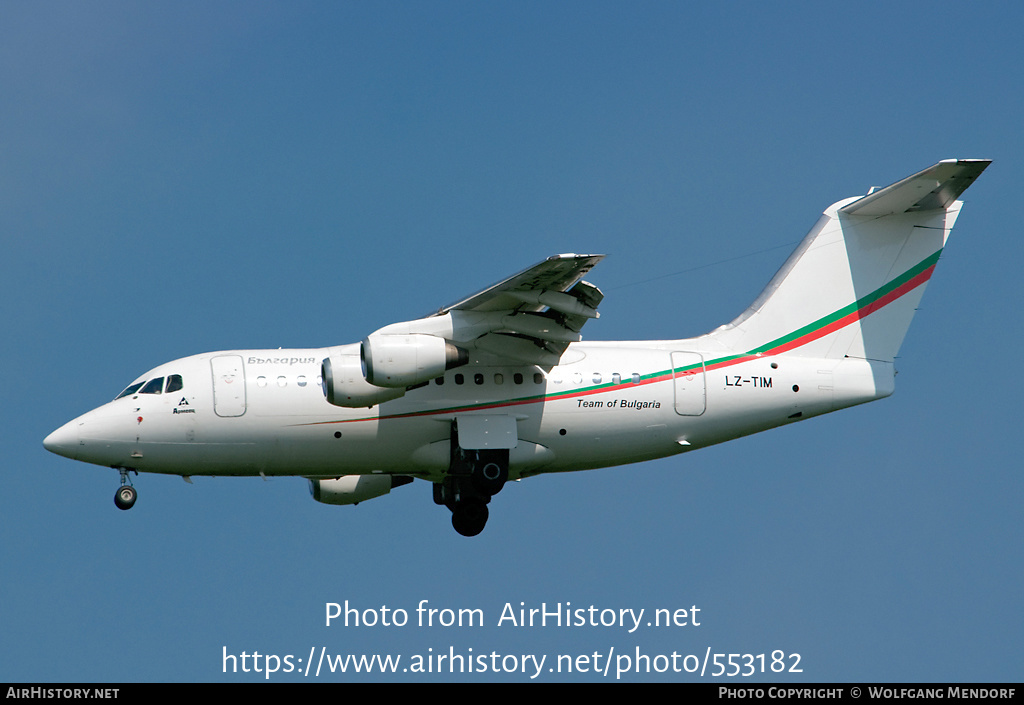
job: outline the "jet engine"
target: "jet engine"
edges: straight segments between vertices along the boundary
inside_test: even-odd
[[[356,344],[330,348],[330,355],[322,361],[322,379],[324,395],[329,403],[336,406],[351,408],[368,407],[403,396],[406,388],[387,388],[373,385],[365,380],[359,355]]]
[[[379,387],[404,388],[420,384],[442,375],[447,370],[468,363],[468,353],[452,344],[443,338],[424,334],[395,335],[387,334],[372,334],[362,342],[360,350],[362,366],[366,381]]]
[[[332,479],[309,480],[311,494],[316,501],[327,504],[336,505],[358,504],[359,502],[388,494],[392,488],[411,483],[414,478],[407,476],[377,475],[350,475]]]

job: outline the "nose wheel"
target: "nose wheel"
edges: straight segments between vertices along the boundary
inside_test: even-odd
[[[133,506],[137,498],[137,492],[130,482],[128,475],[129,469],[119,468],[121,476],[121,485],[115,494],[114,501],[116,506],[122,510],[128,510]]]

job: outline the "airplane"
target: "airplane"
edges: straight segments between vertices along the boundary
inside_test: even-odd
[[[603,292],[583,279],[604,255],[558,254],[425,317],[384,326],[355,343],[312,349],[231,350],[200,354],[163,364],[138,377],[114,399],[58,428],[42,442],[47,450],[72,459],[113,468],[121,475],[115,506],[129,510],[138,498],[129,474],[156,473],[190,476],[302,476],[317,502],[342,506],[377,498],[418,479],[432,483],[434,503],[448,507],[454,529],[465,537],[480,534],[488,520],[490,503],[507,482],[544,474],[631,464],[687,452],[889,396],[894,392],[894,359],[961,208],[960,196],[990,163],[989,159],[945,160],[889,186],[831,204],[760,295],[734,320],[694,339],[583,343],[580,330],[597,315]]]

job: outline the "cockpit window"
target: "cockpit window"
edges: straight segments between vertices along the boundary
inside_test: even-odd
[[[115,399],[119,399],[123,397],[128,396],[133,394],[141,388],[144,382],[138,382],[140,383],[133,384],[128,387],[118,395]]]
[[[167,376],[167,381],[165,391],[167,393],[175,392],[181,390],[183,387],[183,381],[181,375],[176,374]]]
[[[181,375],[174,374],[166,377],[166,387],[164,386],[165,378],[161,377],[132,384],[122,391],[115,399],[118,399],[135,394],[160,394],[164,392],[169,393],[178,391],[183,388],[183,379]]]
[[[164,378],[160,377],[152,380],[145,384],[139,392],[141,394],[161,394],[163,388]]]

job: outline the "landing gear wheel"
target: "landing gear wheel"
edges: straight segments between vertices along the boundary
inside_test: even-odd
[[[473,470],[471,477],[475,489],[482,494],[488,496],[492,496],[500,492],[508,478],[508,467],[492,461],[484,464],[480,467]]]
[[[452,526],[459,534],[469,537],[476,536],[482,532],[486,524],[489,514],[486,504],[478,500],[465,500],[456,503],[452,510]]]
[[[122,510],[128,510],[133,506],[137,498],[137,491],[130,485],[124,485],[119,488],[115,494],[114,502],[117,507]]]

